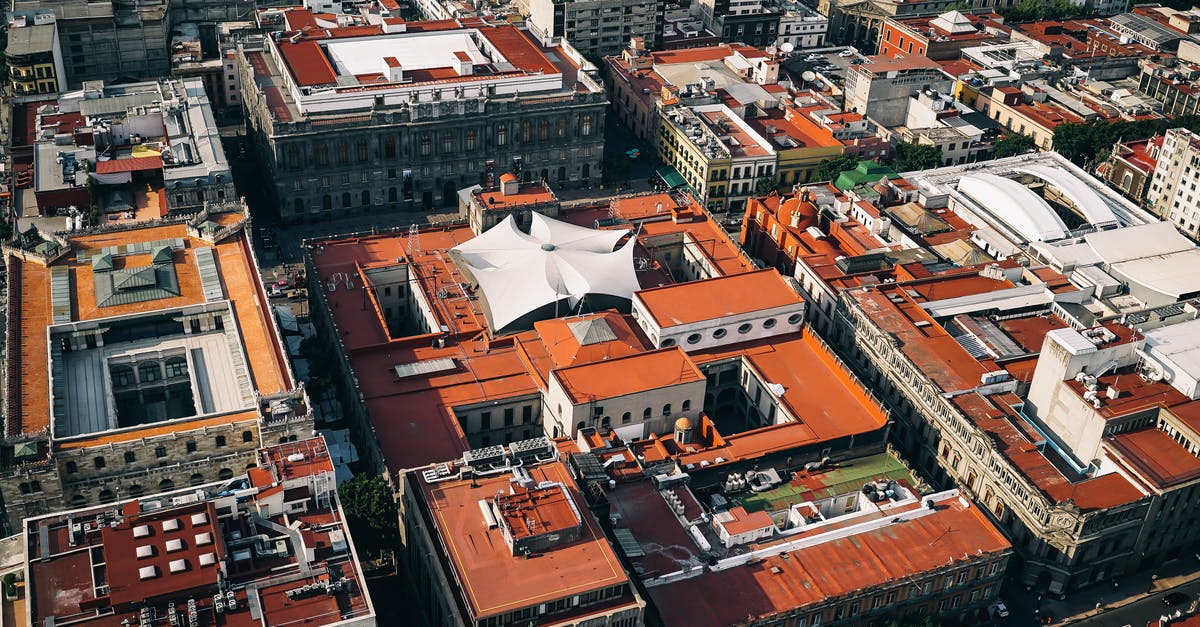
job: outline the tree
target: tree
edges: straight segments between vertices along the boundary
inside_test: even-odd
[[[905,615],[901,617],[889,619],[884,627],[939,627],[939,623],[929,616],[920,617],[909,615]]]
[[[840,173],[848,170],[852,170],[857,167],[859,161],[855,156],[844,154],[836,157],[820,161],[813,177],[812,181],[831,181],[836,179]]]
[[[1077,124],[1060,124],[1054,130],[1053,147],[1064,156],[1082,166],[1097,162],[1099,156],[1105,153],[1118,141],[1131,141],[1149,138],[1163,130],[1162,122],[1155,120],[1141,120],[1133,122],[1111,122],[1104,120],[1094,120]]]
[[[759,196],[765,196],[773,191],[777,191],[778,185],[774,178],[767,176],[758,178],[755,184],[755,194]]]
[[[1036,149],[1036,144],[1034,140],[1028,136],[1016,133],[1010,133],[1003,138],[997,141],[993,146],[993,154],[994,158],[1002,158],[1026,153]]]
[[[391,491],[383,479],[375,475],[359,475],[338,486],[338,493],[352,529],[352,534],[359,548],[369,556],[376,557],[392,550],[398,544],[398,516]]]
[[[898,172],[914,171],[935,168],[941,165],[942,159],[941,149],[935,146],[897,141],[894,146],[895,150],[889,164],[892,168]]]

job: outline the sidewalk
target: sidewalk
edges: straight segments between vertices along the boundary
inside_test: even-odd
[[[1190,555],[1162,563],[1157,575],[1144,571],[1116,578],[1117,588],[1113,588],[1113,579],[1069,594],[1065,600],[1045,598],[1039,604],[1042,615],[1054,617],[1053,625],[1068,625],[1078,623],[1143,600],[1157,593],[1200,580],[1200,560],[1195,556]]]

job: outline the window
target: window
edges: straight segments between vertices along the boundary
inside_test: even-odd
[[[529,424],[532,420],[532,407],[527,405],[522,407],[522,424]]]
[[[336,146],[337,161],[338,165],[346,165],[349,161],[349,147],[347,143],[343,141],[344,142],[338,142]]]
[[[508,427],[514,425],[514,409],[510,407],[504,409],[503,416],[504,426]]]
[[[750,332],[753,328],[750,323],[745,323],[741,325],[737,329],[740,334],[745,334]]]
[[[793,314],[789,316],[787,320],[788,324],[793,325],[799,324],[803,319],[802,315],[797,313],[798,314]]]
[[[506,126],[499,126],[496,130],[496,144],[499,146],[506,146],[508,142],[508,132]]]
[[[167,448],[164,446],[157,446],[155,449],[155,456],[158,458],[162,458],[167,456],[168,454]]]
[[[454,152],[456,138],[454,134],[450,132],[447,132],[442,134],[442,152],[445,154],[449,154]]]
[[[651,408],[648,407],[644,409],[643,416],[643,420],[648,420],[651,418],[652,412]]]
[[[114,387],[123,387],[135,384],[136,382],[133,369],[127,366],[116,366],[111,371],[111,376]]]
[[[170,379],[187,376],[188,372],[186,359],[181,357],[175,357],[168,360],[165,365],[167,378]]]
[[[226,436],[222,435],[215,436],[215,446],[219,448],[221,447],[225,447],[227,442],[226,440]]]
[[[244,431],[242,434],[242,441],[247,443],[253,441],[253,435],[251,431]]]
[[[480,428],[485,430],[491,428],[490,421],[491,423],[491,416],[490,412],[482,412],[480,415]]]
[[[531,131],[532,127],[531,123],[528,121],[523,121],[520,125],[520,135],[521,141],[527,143],[531,141],[532,137]]]
[[[159,491],[169,490],[174,488],[174,482],[169,479],[163,479],[159,484]]]
[[[682,407],[681,405],[682,411],[686,412],[691,410],[691,406],[690,399],[682,401]]]
[[[356,141],[356,157],[359,162],[365,162],[368,158],[368,145],[365,140]]]
[[[233,474],[232,470],[228,468],[221,468],[218,473],[218,477],[222,480],[226,480],[232,478]]]
[[[329,166],[329,161],[328,146],[325,144],[318,144],[316,148],[317,160],[318,165],[323,166]]]
[[[141,382],[144,383],[157,381],[162,379],[162,375],[160,367],[158,363],[143,363],[138,366],[138,377]]]
[[[766,329],[770,329],[776,326],[777,321],[773,318],[768,318],[762,322],[762,326]]]
[[[195,441],[188,441],[186,444],[186,452],[191,453],[195,452],[197,449],[197,445]]]
[[[723,338],[727,335],[727,331],[723,328],[719,328],[714,330],[712,334],[713,338],[718,340]]]
[[[65,465],[66,472],[70,474],[77,473],[78,469],[77,463],[73,461],[68,461]]]
[[[631,412],[624,412],[622,416],[622,424],[626,424],[630,423],[632,419],[631,416]]]
[[[418,152],[420,156],[426,157],[431,155],[432,139],[428,136],[422,136],[419,141],[419,147]]]
[[[466,131],[465,138],[465,150],[469,152],[476,150],[477,140],[477,132],[473,129]]]
[[[395,158],[397,153],[396,148],[396,143],[395,138],[389,137],[384,140],[384,158]],[[394,178],[393,174],[392,178]]]
[[[668,403],[663,406],[662,411],[662,415],[665,416],[669,416],[672,412],[672,408],[671,404]]]
[[[102,469],[106,467],[106,462],[105,457],[99,456],[94,458],[93,462],[96,469]]]
[[[592,134],[592,115],[585,115],[582,117],[581,128],[581,134],[586,137]]]

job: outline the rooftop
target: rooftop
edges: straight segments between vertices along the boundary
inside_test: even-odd
[[[702,381],[706,379],[681,348],[672,347],[556,369],[551,373],[574,403],[579,404],[619,397],[665,387]]]
[[[523,493],[517,487],[509,497],[513,477],[508,473],[477,475],[474,479],[425,477],[414,470],[408,480],[415,482],[424,512],[432,522],[432,532],[454,571],[470,611],[479,619],[546,602],[628,583],[628,579],[614,552],[561,461],[548,461],[524,467],[533,485],[548,483],[561,485],[546,511],[539,506],[539,516],[547,519],[562,518],[555,511],[570,518],[577,516],[583,526],[577,540],[547,547],[532,558],[513,554],[501,528],[491,524],[481,511],[478,503],[517,498]],[[627,593],[617,601],[632,602],[632,597]],[[525,526],[525,518],[517,521]]]
[[[32,602],[27,604],[27,624],[71,623],[109,627],[127,625],[148,615],[186,623],[190,617],[232,626],[288,623],[299,620],[318,625],[372,617],[373,609],[366,595],[364,579],[339,507],[329,508],[333,469],[321,439],[292,443],[325,463],[281,482],[252,486],[246,477],[97,507],[26,519],[25,532],[28,554],[26,581]],[[267,513],[283,511],[284,487],[295,488],[287,515]],[[298,453],[267,448],[259,452],[262,460]]]
[[[637,292],[634,296],[653,317],[661,328],[666,328],[795,305],[803,301],[798,294],[775,269],[766,269],[758,271],[718,277],[648,289]]]

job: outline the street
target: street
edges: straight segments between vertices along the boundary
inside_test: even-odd
[[[1127,605],[1078,622],[1073,624],[1100,627],[1121,627],[1128,625],[1135,627],[1142,627],[1149,621],[1157,620],[1161,615],[1180,609],[1187,610],[1187,604],[1170,608],[1164,606],[1162,599],[1167,593],[1176,591],[1185,593],[1194,600],[1200,592],[1200,580],[1168,591],[1157,592],[1143,599]]]

